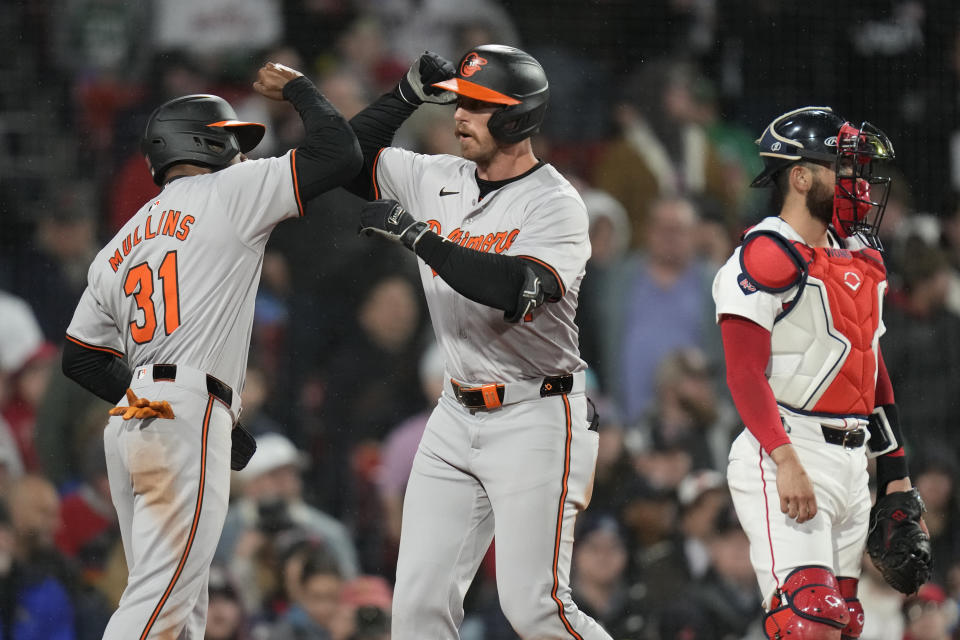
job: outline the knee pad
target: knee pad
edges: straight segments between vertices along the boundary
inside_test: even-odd
[[[841,640],[842,630],[850,623],[850,613],[839,589],[838,581],[829,569],[819,566],[798,567],[790,573],[770,604],[770,608],[764,619],[764,630],[769,640]]]
[[[843,640],[854,640],[860,637],[864,623],[864,612],[861,604],[857,597],[858,579],[846,577],[839,577],[838,579],[840,593],[846,604],[850,620],[841,632]]]

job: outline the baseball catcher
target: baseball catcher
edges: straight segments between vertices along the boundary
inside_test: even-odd
[[[746,428],[731,445],[727,478],[739,519],[750,541],[752,562],[766,609],[764,632],[772,640],[856,640],[863,630],[864,612],[857,594],[865,545],[887,582],[904,593],[914,592],[930,576],[931,556],[920,497],[911,482],[893,387],[879,344],[886,327],[881,319],[888,283],[879,234],[891,181],[884,168],[896,158],[891,140],[878,128],[865,120],[847,121],[828,107],[809,106],[791,110],[773,119],[757,141],[765,168],[751,186],[771,187],[775,212],[745,232],[742,243],[715,277],[713,293],[723,341],[728,387]],[[876,503],[872,510],[867,460],[876,459]]]

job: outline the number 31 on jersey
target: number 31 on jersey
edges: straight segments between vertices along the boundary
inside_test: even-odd
[[[131,321],[129,325],[132,339],[139,345],[153,340],[157,327],[157,319],[155,306],[152,298],[155,288],[154,271],[146,261],[129,268],[124,283],[124,293],[133,299],[143,316],[143,322]],[[177,251],[168,251],[164,257],[157,271],[157,276],[161,283],[164,313],[164,330],[166,335],[172,334],[180,325],[177,261]]]

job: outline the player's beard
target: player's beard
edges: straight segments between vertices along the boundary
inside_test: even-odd
[[[835,189],[834,185],[828,185],[817,177],[815,177],[813,187],[806,193],[806,207],[813,217],[828,225],[832,222],[834,210],[834,197]]]
[[[480,166],[487,166],[496,154],[497,150],[496,145],[480,144],[478,139],[474,138],[471,142],[465,145],[461,143],[461,153],[462,157],[475,163]]]
[[[498,149],[496,142],[486,131],[474,134],[472,131],[470,136],[460,140],[461,154],[464,159],[472,161],[480,166],[486,166],[493,158],[496,154]]]

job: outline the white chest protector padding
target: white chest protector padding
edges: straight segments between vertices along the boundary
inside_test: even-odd
[[[833,317],[824,284],[815,278],[808,277],[799,300],[774,326],[771,339],[771,357],[766,374],[777,401],[796,409],[811,409],[830,385],[840,369],[851,348],[851,342],[834,328]]]

